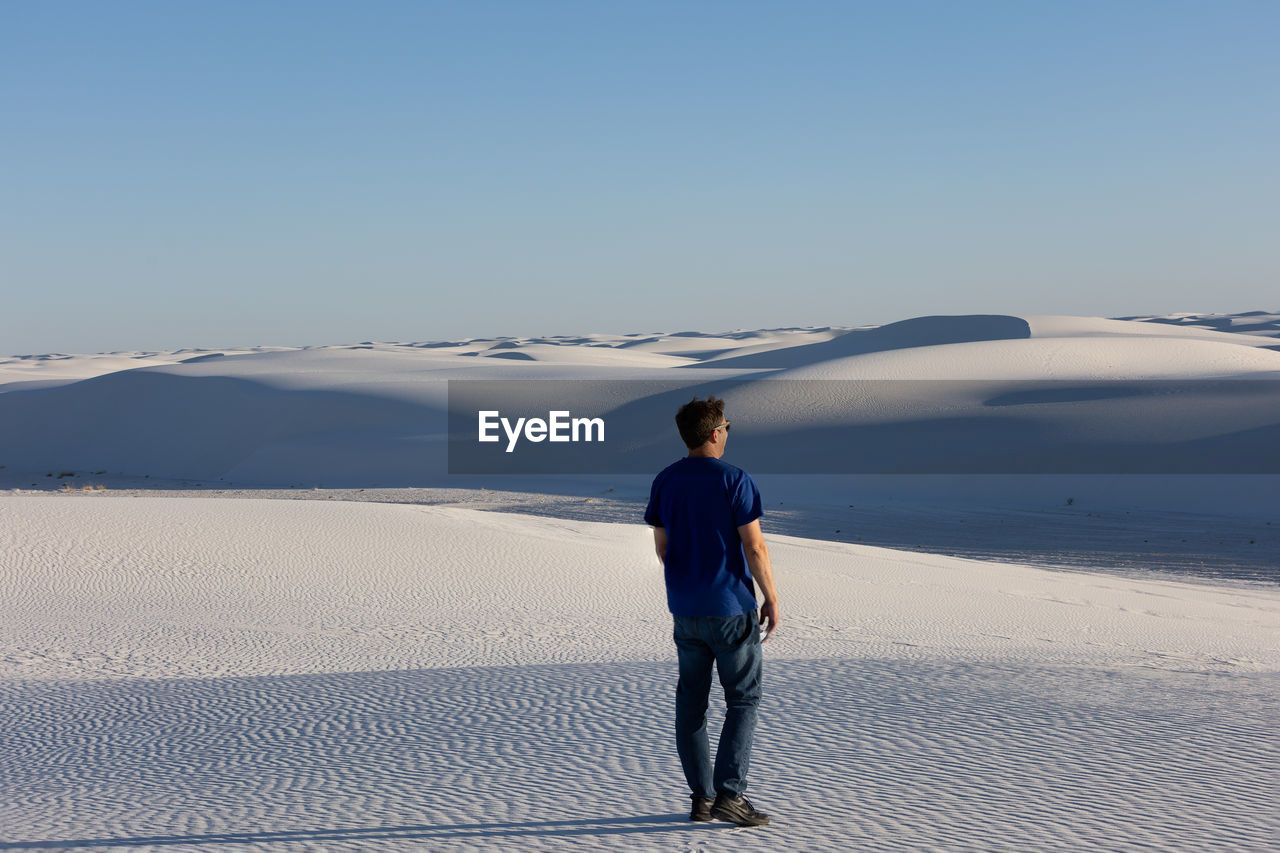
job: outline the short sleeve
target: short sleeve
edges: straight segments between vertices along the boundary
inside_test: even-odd
[[[752,477],[744,472],[733,493],[732,502],[735,526],[740,527],[747,524],[763,516],[761,497],[759,490]]]
[[[656,477],[652,484],[649,501],[644,513],[644,519],[646,523],[654,527],[664,527],[660,514],[660,483],[661,477]]]

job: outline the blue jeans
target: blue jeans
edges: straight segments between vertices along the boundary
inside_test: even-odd
[[[710,616],[690,617],[674,615],[674,638],[677,645],[679,672],[676,700],[676,737],[677,749],[686,779],[693,796],[714,797],[718,792],[737,797],[745,791],[750,752],[761,693],[762,655],[758,612],[753,611],[733,616]],[[713,774],[709,753],[706,715],[711,685],[713,663],[718,672],[726,703],[726,714],[717,749]]]

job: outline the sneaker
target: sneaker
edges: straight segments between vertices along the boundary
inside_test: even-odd
[[[769,816],[756,810],[744,796],[731,797],[720,793],[716,798],[710,809],[711,816],[717,819],[734,823],[741,827],[756,826],[762,826],[770,823]]]
[[[692,808],[689,817],[690,821],[695,821],[704,822],[713,820],[711,809],[713,801],[711,798],[692,796]]]

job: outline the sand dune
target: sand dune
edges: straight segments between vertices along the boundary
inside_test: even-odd
[[[1025,463],[1046,471],[1115,470],[1116,460],[1133,459],[1136,471],[1183,471],[1186,461],[1203,458],[1209,470],[1243,473],[1280,466],[1270,450],[1279,426],[1271,407],[1244,393],[1235,401],[1183,395],[1181,408],[1150,409],[1073,390],[1067,398],[1057,382],[1154,379],[1269,378],[1280,377],[1280,353],[1268,348],[1271,339],[1183,324],[1060,317],[973,316],[916,318],[880,327],[753,330],[716,334],[686,332],[539,338],[474,339],[416,344],[373,342],[342,346],[13,358],[0,360],[0,463],[4,486],[29,488],[47,473],[64,472],[262,485],[443,485],[446,469],[446,385],[448,379],[647,379],[726,394],[748,416],[763,430],[755,437],[773,448],[831,442],[812,429],[851,430],[873,421],[893,431],[849,433],[844,444],[873,448],[888,439],[881,468],[859,456],[835,461],[834,470],[913,470],[898,458],[917,446],[936,449],[927,470],[945,470],[949,460],[969,456],[964,473],[980,472],[1030,432],[1052,438]],[[979,380],[997,383],[962,396],[940,383],[909,404],[887,389],[873,404],[851,408],[839,394],[780,406],[750,384],[763,380]],[[623,419],[625,447],[659,446],[668,428],[655,429],[635,413],[670,409],[669,394],[652,396],[638,384],[632,399],[611,402],[608,412]],[[783,470],[810,470],[770,455],[752,456],[750,430],[737,441],[747,463]],[[1108,443],[1056,451],[1058,435],[1087,435]],[[1129,424],[1156,423],[1165,435],[1138,436],[1132,454],[1127,448]],[[986,402],[1020,392],[1021,407],[994,411]],[[945,449],[959,435],[966,452]]]
[[[1202,328],[1240,334],[1255,335],[1270,338],[1280,337],[1280,313],[1261,311],[1254,311],[1237,314],[1185,314],[1164,315],[1124,318],[1187,328]]]
[[[950,380],[981,379],[1076,380],[1162,379],[1237,376],[1280,376],[1280,353],[1216,340],[1147,336],[1075,335],[980,341],[896,348],[844,357],[835,357],[778,372],[771,378],[818,379],[933,379]]]

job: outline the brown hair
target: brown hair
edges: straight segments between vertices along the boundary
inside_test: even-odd
[[[674,416],[682,439],[688,448],[694,449],[708,441],[714,429],[724,421],[724,401],[709,394],[705,401],[699,401],[695,394],[691,401],[683,405]]]

